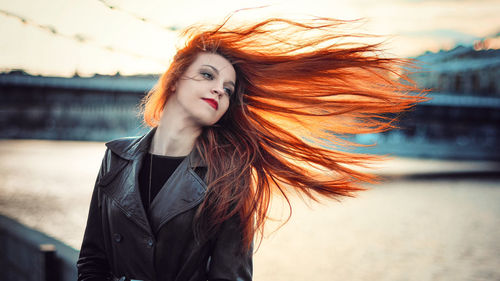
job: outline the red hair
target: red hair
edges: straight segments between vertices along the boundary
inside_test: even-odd
[[[226,114],[216,125],[204,129],[197,142],[196,147],[208,165],[206,179],[208,186],[206,197],[198,209],[196,224],[198,235],[206,237],[212,235],[225,220],[239,214],[245,245],[250,245],[256,231],[262,232],[266,220],[272,194],[276,192],[288,199],[289,192],[294,190],[315,200],[320,196],[336,199],[346,196],[354,196],[357,191],[363,190],[359,183],[375,181],[375,176],[349,167],[363,165],[378,157],[339,151],[338,146],[356,146],[343,137],[354,134],[382,132],[393,128],[397,114],[426,99],[424,95],[402,71],[413,65],[409,60],[379,56],[380,44],[348,43],[353,36],[341,33],[346,22],[327,18],[316,18],[298,22],[279,18],[272,18],[251,25],[231,27],[226,22],[212,29],[194,27],[184,32],[188,39],[186,45],[179,50],[169,68],[161,77],[157,85],[144,99],[144,121],[151,126],[156,126],[174,84],[201,51],[220,54],[233,64],[237,76],[236,93]]]

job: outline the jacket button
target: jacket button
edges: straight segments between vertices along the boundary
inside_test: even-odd
[[[113,239],[116,240],[114,241],[118,243],[122,241],[122,236],[118,233],[114,233],[113,235]]]
[[[148,248],[152,248],[154,243],[153,242],[153,241],[150,237],[147,241],[147,246]]]

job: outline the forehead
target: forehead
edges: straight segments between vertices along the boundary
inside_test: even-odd
[[[199,53],[189,68],[198,68],[204,66],[210,66],[214,67],[218,71],[221,76],[225,76],[226,79],[235,80],[236,76],[234,68],[230,62],[225,58],[220,55],[212,53]]]

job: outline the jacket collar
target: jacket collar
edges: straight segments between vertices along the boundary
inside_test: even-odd
[[[149,131],[149,132],[142,136],[138,137],[131,137],[123,138],[111,141],[106,143],[106,145],[109,149],[122,158],[128,160],[134,160],[138,158],[142,153],[146,153],[149,149],[152,139],[156,131],[156,126]],[[188,163],[191,168],[202,167],[206,167],[206,164],[197,148],[195,146],[188,156]]]

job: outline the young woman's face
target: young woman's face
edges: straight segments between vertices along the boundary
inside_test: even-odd
[[[231,95],[233,95],[235,90],[236,74],[232,64],[226,59],[218,54],[210,53],[200,53],[175,85],[174,92],[171,98],[176,102],[176,106],[180,106],[190,119],[200,126],[209,126],[215,124],[224,114],[228,110]]]

